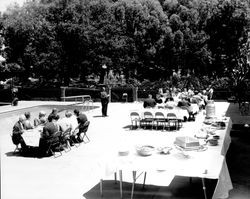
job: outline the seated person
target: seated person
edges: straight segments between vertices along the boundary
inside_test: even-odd
[[[25,112],[24,114],[26,118],[26,120],[24,122],[24,129],[26,130],[31,129],[35,128],[34,127],[31,121],[31,117],[30,112]]]
[[[156,94],[156,99],[155,100],[157,104],[162,104],[163,102],[163,101],[160,94]]]
[[[51,113],[48,117],[48,121],[45,125],[41,134],[41,136],[39,144],[39,148],[42,155],[48,155],[49,144],[49,140],[55,136],[57,132],[61,131],[61,129],[59,125],[57,123],[57,119],[56,115],[52,114]]]
[[[52,114],[56,116],[58,120],[60,117],[58,114],[58,109],[57,108],[53,108],[51,113],[49,114]]]
[[[70,118],[72,115],[73,114],[69,111],[66,111],[65,113],[65,117],[64,117],[59,120],[58,119],[58,123],[64,133],[67,129],[71,128],[72,130],[72,126],[71,123]]]
[[[177,105],[173,98],[167,98],[165,101],[165,107],[168,108],[173,108]]]
[[[180,100],[177,105],[179,107],[187,107],[187,108],[191,106],[190,102],[186,99],[185,98],[181,100]]]
[[[205,104],[204,103],[204,99],[203,101],[202,94],[201,93],[195,92],[195,95],[192,96],[190,100],[192,104],[193,103],[194,103],[198,105],[199,109],[204,108]]]
[[[34,121],[34,126],[36,126],[44,124],[47,122],[46,113],[44,111],[40,111],[39,114],[39,118],[35,118]]]
[[[74,132],[72,136],[72,140],[75,142],[81,142],[83,141],[81,135],[85,129],[84,125],[87,120],[88,122],[87,116],[83,113],[77,113],[78,115],[77,119],[78,123],[78,125],[74,131]]]
[[[20,115],[18,120],[13,127],[12,136],[12,140],[15,145],[21,144],[21,147],[23,151],[27,150],[27,145],[26,145],[24,140],[22,136],[22,135],[24,132],[24,122],[26,119],[25,115]]]
[[[167,103],[169,101],[173,101],[174,100],[173,97],[172,91],[170,88],[167,92],[166,98],[164,103]]]
[[[145,99],[143,106],[145,108],[154,108],[156,105],[156,101],[153,99],[151,94],[149,94],[147,99]]]
[[[182,100],[178,102],[177,106],[187,110],[189,114],[189,118],[187,119],[191,120],[194,120],[195,119],[194,116],[193,110],[191,105],[189,101],[188,100],[184,98],[183,100],[182,98]]]

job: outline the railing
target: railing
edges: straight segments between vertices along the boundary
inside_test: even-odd
[[[92,106],[93,108],[93,101],[90,95],[79,95],[75,96],[71,96],[61,97],[62,101],[71,100],[72,102],[72,98],[75,102],[81,103],[80,104],[82,103],[84,108],[86,107],[86,111],[92,110],[91,109]]]
[[[79,100],[83,103],[87,100],[85,99],[92,100],[90,95],[78,95],[76,96],[69,96],[61,97],[62,101],[66,101],[68,99],[75,99],[74,101],[80,101],[76,99],[79,99],[81,99]]]

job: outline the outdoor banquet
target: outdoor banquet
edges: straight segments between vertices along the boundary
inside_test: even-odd
[[[97,116],[101,113],[99,108],[86,112],[91,123],[88,135],[91,141],[88,143],[73,148],[69,151],[63,151],[62,155],[58,155],[42,159],[17,157],[20,163],[18,167],[22,170],[22,175],[18,177],[21,173],[12,177],[9,175],[14,166],[13,163],[14,159],[2,154],[2,170],[5,174],[2,179],[5,183],[2,190],[4,195],[10,197],[15,197],[15,193],[8,191],[8,185],[16,186],[22,182],[19,192],[23,194],[28,198],[32,198],[32,194],[39,194],[40,197],[45,197],[49,193],[61,198],[68,198],[70,193],[74,199],[81,195],[85,198],[103,198],[121,197],[126,198],[137,198],[137,194],[147,194],[147,189],[152,186],[161,187],[171,187],[177,177],[183,177],[189,179],[196,179],[199,185],[197,196],[193,193],[189,193],[189,197],[208,198],[228,198],[233,187],[230,175],[225,157],[231,142],[230,131],[232,123],[231,119],[225,116],[229,104],[224,102],[216,102],[216,118],[207,121],[204,109],[196,115],[195,121],[189,121],[183,122],[183,126],[177,130],[142,128],[131,129],[130,113],[134,110],[141,110],[142,103],[138,102],[125,104],[116,103],[110,104],[110,110],[109,117],[103,118]],[[178,137],[187,137],[199,140],[199,147],[192,150],[183,150],[175,144]],[[140,156],[136,150],[142,146],[149,146],[154,148],[150,156]],[[58,187],[51,187],[44,184],[46,180],[53,173],[52,183],[59,183]],[[15,147],[9,142],[2,145],[2,151],[13,151]],[[216,135],[219,137],[218,144],[214,146],[205,140]],[[31,131],[28,131],[24,138],[32,145],[37,145],[30,135]],[[111,195],[107,188],[110,189],[110,180],[117,190]],[[224,127],[213,125],[211,124],[216,121],[225,123]],[[49,111],[44,107],[30,109],[32,113],[41,109]],[[38,183],[32,185],[33,190],[27,189],[36,179],[40,179]],[[209,179],[215,180],[215,184],[211,191],[211,185]],[[43,184],[46,188],[47,192],[41,192],[40,187]],[[73,180],[74,184],[69,193],[68,188]],[[23,175],[28,175],[25,181],[20,181]],[[62,175],[67,175],[67,181],[62,181]],[[184,180],[182,183],[192,186],[188,180]],[[9,140],[9,137],[2,136],[0,140]],[[32,171],[24,165],[33,165]],[[10,119],[3,119],[6,124],[10,123]],[[114,175],[119,183],[115,186]],[[141,190],[141,186],[148,187],[146,190]],[[99,187],[93,193],[93,187]],[[205,138],[203,129],[207,131]],[[46,172],[46,168],[50,168],[50,172]],[[81,166],[87,163],[88,161],[88,166]],[[10,179],[6,182],[6,176]],[[15,118],[16,114],[10,117]],[[169,150],[164,152],[164,148]],[[60,173],[56,172],[60,169]]]
[[[0,151],[1,199],[161,199],[250,199],[250,0],[0,0]]]

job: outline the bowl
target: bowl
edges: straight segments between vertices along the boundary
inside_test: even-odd
[[[215,146],[218,145],[218,139],[209,139],[208,141],[211,146]]]
[[[141,156],[148,156],[152,155],[153,151],[154,153],[155,148],[152,146],[148,145],[145,145],[141,146],[137,146],[136,149],[137,153]]]
[[[219,135],[215,135],[214,134],[213,139],[219,140],[220,136]]]

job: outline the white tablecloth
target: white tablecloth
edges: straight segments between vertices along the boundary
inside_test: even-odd
[[[219,143],[217,146],[213,146],[207,145],[207,150],[198,152],[199,151],[190,151],[182,152],[174,146],[175,137],[184,135],[189,136],[194,136],[195,131],[185,131],[185,128],[179,132],[166,135],[166,141],[165,139],[166,146],[169,146],[173,148],[169,155],[163,155],[158,153],[157,150],[150,156],[144,157],[140,156],[136,153],[135,146],[128,148],[129,152],[129,156],[119,156],[117,150],[108,154],[103,161],[105,167],[103,168],[104,176],[110,176],[112,173],[120,171],[145,171],[149,173],[149,175],[158,175],[159,176],[163,173],[170,178],[154,178],[154,180],[149,180],[147,179],[146,184],[159,185],[164,186],[162,185],[168,186],[172,179],[176,176],[199,177],[201,178],[218,179],[216,187],[213,195],[213,199],[222,198],[228,198],[229,190],[233,189],[231,180],[224,155],[226,154],[231,141],[229,133],[232,125],[230,118],[227,118],[226,123],[226,128],[222,130],[217,130],[216,134],[220,136]],[[159,142],[163,144],[162,137],[158,140],[152,140],[152,146],[158,147],[154,145]],[[131,138],[131,143],[133,143],[133,138]],[[201,127],[201,124],[197,125]]]
[[[43,127],[41,126],[39,126],[33,129],[25,130],[25,131],[22,135],[23,138],[26,144],[26,145],[31,146],[38,147],[39,145],[40,138],[41,136],[41,132]]]
[[[155,108],[145,108],[132,110],[129,112],[133,112],[134,111],[139,113],[141,118],[143,118],[143,113],[147,111],[151,112],[154,116],[156,112],[162,112],[164,115],[166,119],[168,113],[175,113],[178,119],[184,120],[185,116],[187,120],[188,117],[189,119],[189,114],[187,110],[177,107],[176,107],[172,109],[168,109],[164,108],[164,109],[159,108],[161,109]]]

